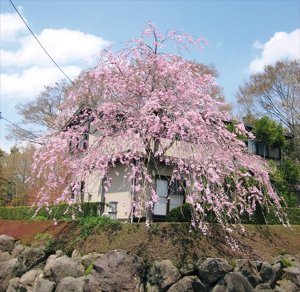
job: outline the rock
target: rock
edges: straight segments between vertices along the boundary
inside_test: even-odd
[[[251,261],[251,264],[255,266],[258,272],[259,270],[260,272],[261,267],[263,262],[258,260],[254,260],[256,261]]]
[[[44,269],[44,273],[45,277],[53,280],[57,283],[59,283],[61,279],[62,279],[69,276],[75,278],[80,277],[84,275],[84,268],[77,260],[73,259],[70,258],[66,256],[62,256],[62,257],[48,259],[46,263],[46,265]]]
[[[300,269],[297,267],[290,267],[283,269],[283,271],[284,273],[282,278],[288,280],[289,280],[299,286],[300,286]]]
[[[71,255],[71,258],[80,258],[81,256],[79,251],[75,249],[74,249]]]
[[[3,235],[0,235],[0,251],[7,252],[11,253],[15,246],[15,239],[9,236],[5,235],[1,234]]]
[[[19,276],[18,271],[19,266],[20,268],[20,264],[18,260],[19,259],[14,258],[0,263],[0,292],[6,291],[7,287],[8,289],[10,279],[14,278],[18,276]]]
[[[262,267],[261,265],[260,273],[259,273],[263,281],[268,283],[272,286],[276,279],[276,273],[273,269],[270,263],[266,262],[263,262]]]
[[[66,254],[61,250],[57,250],[55,254],[56,258],[61,257],[62,257]]]
[[[273,265],[272,268],[276,275],[275,278],[276,280],[275,281],[279,279],[279,277],[280,279],[283,273],[283,268],[281,264],[282,263],[277,263]]]
[[[227,290],[226,291],[226,286],[219,284],[218,284],[210,291],[213,292],[226,292]]]
[[[28,290],[33,287],[36,280],[42,273],[42,270],[38,269],[32,269],[34,270],[30,270],[24,274],[22,276],[20,279],[20,286],[27,289]]]
[[[38,278],[34,285],[33,290],[31,291],[36,292],[54,292],[55,288],[55,283],[48,280],[42,278]]]
[[[170,260],[164,260],[159,262],[157,261],[154,262],[148,274],[148,280],[151,285],[155,285],[159,287],[161,289],[160,290],[164,291],[170,286],[176,282],[180,279],[180,274],[178,270],[172,263]]]
[[[275,285],[275,288],[272,290],[275,292],[287,292],[285,291],[281,288],[279,286]]]
[[[197,270],[195,265],[190,263],[187,263],[183,265],[184,266],[179,267],[179,271],[182,276],[188,276],[197,275]]]
[[[112,251],[107,253],[103,255],[93,264],[93,268],[89,277],[89,282],[88,286],[91,292],[92,291],[139,291],[142,286],[145,275],[145,266],[142,259],[134,255],[129,254],[127,251],[120,250],[118,251]]]
[[[217,281],[233,270],[232,266],[230,266],[226,260],[218,258],[208,258],[199,266],[198,267],[198,273],[201,279],[202,279],[206,282],[211,283],[213,283]]]
[[[286,255],[281,255],[275,258],[275,263],[280,263],[287,262],[291,264],[293,266],[297,266],[298,264],[298,262],[297,257],[289,254],[284,254]]]
[[[261,283],[263,282],[261,277],[260,276],[256,267],[251,261],[247,260],[240,259],[236,261],[236,266],[234,269],[235,272],[239,272],[244,276],[246,277],[253,287],[255,287]]]
[[[90,253],[83,256],[82,255],[81,261],[82,265],[86,268],[88,268],[88,267],[102,256],[102,254],[98,253],[94,252],[96,253]]]
[[[228,274],[227,274],[225,278],[226,284],[227,282],[227,287],[226,292],[250,292],[255,291],[254,289],[246,277],[245,277],[240,273],[236,272],[232,272]]]
[[[0,263],[8,260],[12,258],[9,252],[0,251]]]
[[[87,291],[85,287],[87,286],[88,279],[84,277],[75,278],[71,277],[64,277],[59,283],[55,291],[56,292],[82,292]]]
[[[42,267],[44,264],[46,260],[46,254],[44,249],[43,248],[39,248],[25,247],[18,255],[17,257],[21,265],[19,269],[20,274],[22,274],[28,271],[34,267]]]
[[[278,284],[279,288],[285,292],[297,292],[297,285],[289,280],[284,279],[282,280],[277,281],[277,286]],[[275,291],[277,291],[276,289],[275,287]]]
[[[168,290],[168,292],[191,292],[195,291],[200,292],[208,291],[208,286],[202,283],[200,279],[196,276],[186,276],[171,286]]]
[[[265,283],[261,283],[263,284],[260,284],[255,287],[255,291],[266,292],[272,292],[273,290],[270,285],[271,284]]]
[[[9,285],[6,291],[7,292],[19,292],[23,291],[26,292],[26,289],[20,289],[19,286],[19,279],[21,278],[17,277],[14,277],[16,278],[12,278],[9,282]]]
[[[12,252],[12,257],[17,257],[25,248],[26,247],[20,244],[17,244],[14,248]]]

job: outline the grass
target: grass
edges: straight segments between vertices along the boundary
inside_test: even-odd
[[[293,265],[292,261],[291,260],[287,258],[283,258],[281,261],[281,263],[284,269],[285,268],[292,267]]]
[[[94,231],[100,227],[104,227],[107,229],[117,229],[120,227],[121,223],[106,216],[86,216],[88,217],[84,217],[79,220],[80,230],[80,239],[84,239],[91,235],[93,231]]]

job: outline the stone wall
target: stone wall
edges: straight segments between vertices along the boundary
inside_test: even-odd
[[[155,292],[164,291],[175,292],[210,291],[215,292],[230,291],[234,292],[263,291],[276,291],[295,292],[300,291],[300,254],[296,256],[285,255],[275,258],[273,263],[240,259],[234,260],[229,264],[225,259],[217,258],[201,258],[195,263],[186,263],[176,268],[170,260],[156,261],[152,263],[146,263],[143,259],[124,250],[111,251],[105,254],[93,253],[81,255],[75,250],[70,258],[61,251],[49,255],[45,249],[25,246],[18,244],[13,238],[0,234],[0,292],[5,291],[11,292],[16,291],[20,292],[29,291],[42,292],[89,291],[93,292],[100,291],[114,292],[125,291],[144,291]]]

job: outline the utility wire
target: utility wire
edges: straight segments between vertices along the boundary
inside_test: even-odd
[[[9,1],[15,10],[26,26],[30,32],[33,36],[44,51],[47,55],[52,61],[55,65],[69,81],[73,84],[74,84],[73,82],[68,76],[62,69],[55,61],[47,51],[43,45],[41,43],[29,26],[26,22],[25,20],[19,12],[18,10],[12,1],[13,0],[9,0]]]
[[[31,135],[33,134],[29,131],[21,127],[17,124],[12,122],[4,117],[3,116],[1,112],[0,113],[0,120],[2,119],[9,123],[15,127],[16,127],[22,131],[28,134],[32,134]],[[38,144],[40,144],[39,142]]]

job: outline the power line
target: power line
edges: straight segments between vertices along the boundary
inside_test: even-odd
[[[3,116],[1,112],[0,113],[0,120],[2,119],[9,123],[15,127],[19,129],[23,132],[27,134],[29,134],[35,136],[34,134],[33,134],[29,131],[21,127],[17,124],[12,122],[4,117]],[[42,143],[37,143],[40,144]],[[34,142],[33,140],[32,142]]]
[[[26,26],[30,32],[33,36],[44,51],[47,55],[52,61],[55,65],[63,74],[72,84],[74,84],[73,82],[68,76],[62,69],[55,61],[47,51],[43,45],[41,43],[29,26],[24,19],[12,1],[13,0],[9,0],[9,1],[15,10]]]

